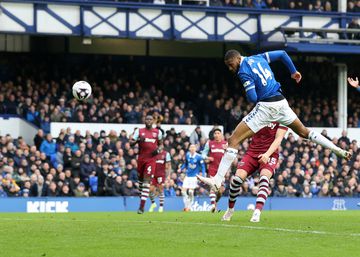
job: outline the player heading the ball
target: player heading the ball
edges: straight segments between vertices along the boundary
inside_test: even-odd
[[[303,77],[295,67],[292,61],[285,51],[273,51],[247,57],[241,56],[239,52],[235,50],[228,50],[225,55],[224,61],[230,72],[235,73],[240,80],[246,92],[247,99],[251,102],[256,104],[252,111],[239,123],[228,140],[228,147],[220,163],[216,176],[212,178],[207,178],[198,176],[198,179],[214,188],[215,190],[219,189],[224,178],[232,163],[237,156],[239,145],[246,139],[252,136],[265,126],[272,122],[277,122],[290,128],[301,137],[305,138],[332,150],[338,156],[350,160],[352,155],[351,153],[338,147],[318,132],[306,128],[291,108],[282,93],[280,83],[276,81],[275,77],[269,65],[272,62],[280,60],[285,64],[294,80],[299,83]]]

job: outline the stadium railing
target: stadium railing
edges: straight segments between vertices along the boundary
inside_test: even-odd
[[[360,44],[360,40],[356,40],[348,39],[348,34],[360,34],[360,29],[345,29],[317,28],[292,27],[279,26],[278,30],[282,32],[285,42],[300,42],[323,43],[329,43],[352,44]],[[339,36],[339,38],[335,38],[327,37],[329,33],[334,35],[335,34]],[[316,33],[319,37],[315,38],[311,36]],[[292,37],[293,33],[297,33],[299,36]],[[306,31],[310,33],[310,35],[306,34],[305,35]]]

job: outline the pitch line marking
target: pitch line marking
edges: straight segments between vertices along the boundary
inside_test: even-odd
[[[190,222],[170,221],[154,221],[150,220],[146,221],[125,221],[111,220],[93,219],[89,220],[77,219],[57,219],[55,218],[48,221],[58,221],[79,222],[91,222],[96,221],[116,223],[131,223],[136,224],[151,223],[179,225],[194,225],[207,226],[222,227],[239,228],[253,230],[273,231],[280,232],[296,233],[305,234],[327,235],[338,236],[343,236],[360,237],[360,233],[348,233],[350,234],[332,232],[312,230],[305,230],[293,229],[270,227],[257,226],[239,225],[235,224],[213,223]],[[46,219],[41,219],[19,218],[0,218],[0,221],[47,221]]]

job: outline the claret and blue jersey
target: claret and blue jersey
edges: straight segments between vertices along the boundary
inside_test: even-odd
[[[205,163],[201,155],[197,153],[195,153],[192,156],[190,152],[187,152],[186,155],[185,163],[182,165],[180,169],[182,170],[186,169],[186,176],[190,177],[194,177],[200,173],[200,169],[202,173],[202,176],[205,176],[206,166],[205,168]]]
[[[243,85],[246,92],[247,97],[250,102],[256,103],[262,100],[281,94],[281,86],[279,82],[277,82],[271,69],[269,63],[274,61],[281,60],[287,67],[291,74],[295,74],[296,69],[292,61],[285,51],[280,50],[278,51],[265,52],[265,53],[247,57],[242,57],[239,69],[237,74],[240,80]]]

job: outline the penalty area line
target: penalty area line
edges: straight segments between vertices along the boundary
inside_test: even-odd
[[[155,223],[166,224],[191,225],[208,226],[219,227],[240,228],[244,229],[253,230],[257,230],[270,231],[281,232],[294,233],[323,235],[342,236],[360,237],[360,233],[348,233],[350,234],[331,232],[324,231],[310,230],[302,230],[296,229],[280,228],[272,227],[254,226],[242,225],[232,224],[210,223],[194,222],[190,222],[168,221],[128,221],[128,223]]]

